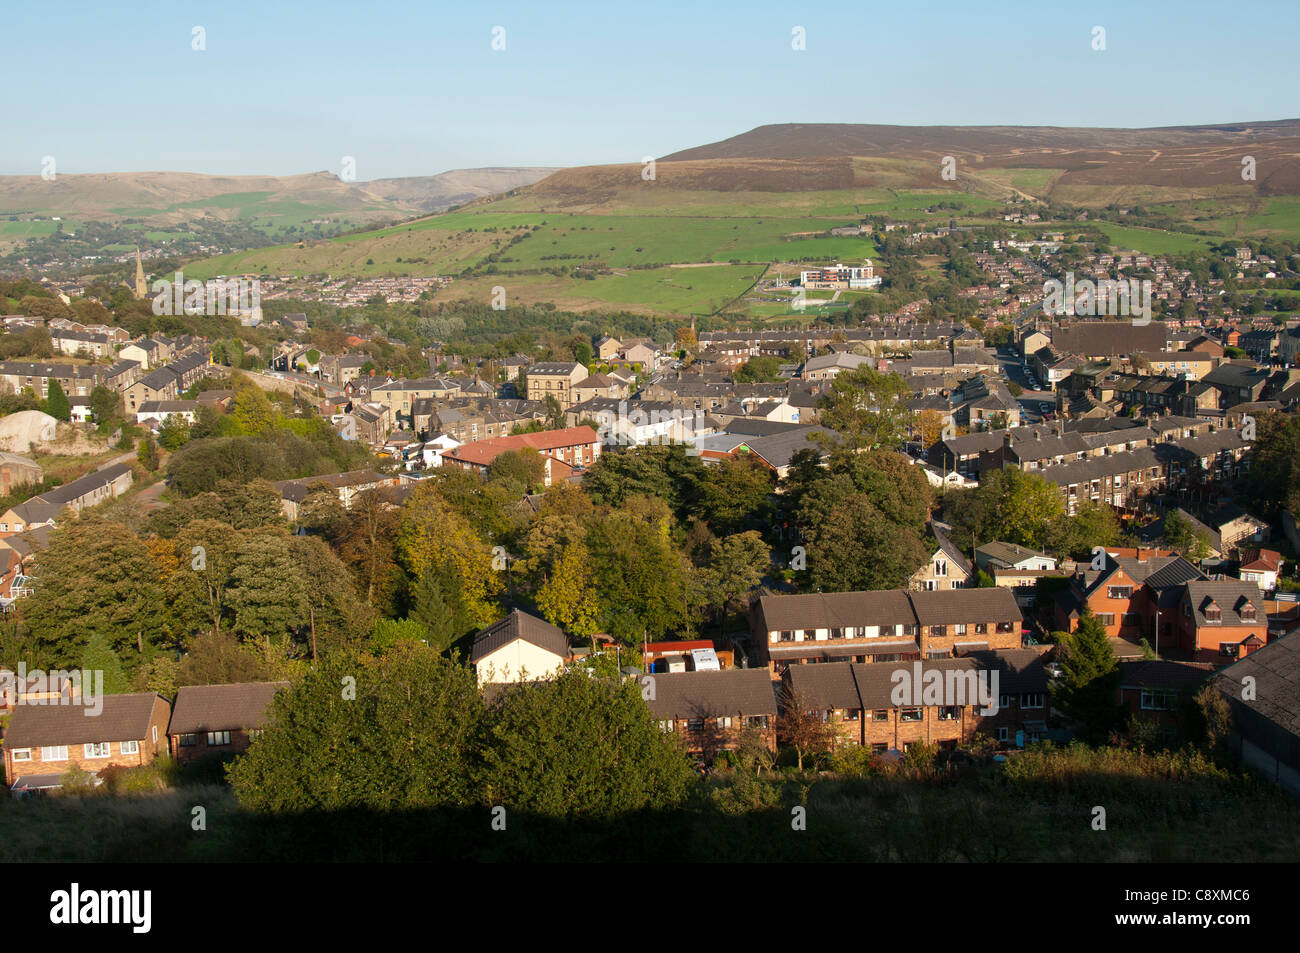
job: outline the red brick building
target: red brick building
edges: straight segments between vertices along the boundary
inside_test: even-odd
[[[172,757],[183,763],[207,756],[233,754],[245,751],[264,727],[271,702],[277,692],[288,687],[286,682],[188,686],[179,689],[167,732]]]

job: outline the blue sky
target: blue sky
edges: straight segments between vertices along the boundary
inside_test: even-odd
[[[728,137],[762,124],[795,121],[979,125],[1150,126],[1248,121],[1300,117],[1294,40],[1300,33],[1300,3],[1005,3],[995,13],[978,3],[772,3],[576,2],[490,3],[188,2],[78,3],[9,5],[0,11],[6,42],[0,173],[39,173],[43,156],[55,156],[60,173],[156,170],[279,175],[340,169],[343,156],[355,156],[358,179],[431,174],[450,169],[493,165],[552,166],[631,162]],[[806,29],[806,51],[791,49],[793,27]],[[1092,50],[1093,27],[1106,29],[1106,51]],[[192,50],[193,27],[205,29],[207,50]],[[505,51],[490,48],[495,26],[505,27]]]

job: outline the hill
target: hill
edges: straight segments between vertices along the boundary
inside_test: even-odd
[[[878,256],[871,237],[831,236],[830,229],[874,215],[912,222],[1000,224],[1008,203],[1047,202],[1094,208],[1134,204],[1157,208],[1174,224],[1168,229],[1125,228],[1123,238],[1153,253],[1169,247],[1201,248],[1230,236],[1300,235],[1300,120],[1251,124],[1140,130],[826,125],[768,125],[727,140],[670,155],[654,163],[568,168],[504,195],[475,200],[458,210],[391,227],[208,259],[186,268],[198,277],[220,274],[379,276],[450,275],[457,279],[438,293],[439,300],[489,300],[495,287],[504,287],[511,303],[553,302],[567,308],[711,313],[732,304],[768,273],[788,275],[803,263],[859,260]],[[1242,156],[1255,156],[1258,182],[1242,181]],[[946,155],[957,159],[955,181],[939,174]],[[777,304],[746,301],[753,314],[782,311]]]

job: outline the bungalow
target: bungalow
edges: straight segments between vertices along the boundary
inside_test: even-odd
[[[172,758],[182,763],[206,756],[232,754],[244,752],[264,728],[271,703],[277,692],[288,687],[289,682],[264,682],[180,687],[167,731]]]
[[[62,774],[72,765],[94,773],[110,766],[134,767],[148,764],[167,749],[165,735],[171,708],[163,698],[152,692],[101,696],[102,709],[96,717],[89,717],[94,709],[71,698],[67,704],[17,705],[3,741],[5,780],[14,792],[60,786]]]

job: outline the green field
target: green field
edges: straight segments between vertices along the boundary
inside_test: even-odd
[[[1211,240],[1201,236],[1146,228],[1120,226],[1105,222],[1098,222],[1097,226],[1117,249],[1130,250],[1152,255],[1184,254],[1203,250],[1214,244]]]

